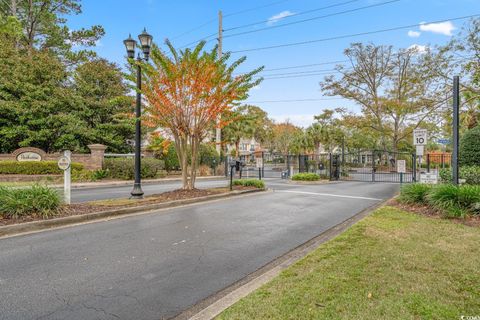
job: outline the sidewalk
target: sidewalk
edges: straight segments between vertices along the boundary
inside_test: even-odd
[[[97,188],[113,186],[125,186],[134,184],[134,180],[113,180],[115,181],[91,182],[86,182],[72,183],[72,189],[91,188]],[[142,184],[156,184],[166,182],[182,181],[180,175],[177,179],[176,177],[142,180]],[[225,176],[206,176],[202,177],[197,177],[196,180],[207,180],[226,179]],[[63,184],[54,184],[49,186],[55,188],[63,188]]]

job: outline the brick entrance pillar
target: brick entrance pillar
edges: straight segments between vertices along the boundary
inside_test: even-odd
[[[88,169],[91,170],[97,170],[102,169],[103,165],[104,158],[104,154],[107,147],[105,145],[99,144],[92,144],[87,146],[90,149],[91,153],[90,158],[88,161]]]

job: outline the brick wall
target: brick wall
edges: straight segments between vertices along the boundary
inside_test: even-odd
[[[98,144],[87,145],[90,150],[90,154],[82,154],[72,153],[71,158],[73,163],[74,162],[82,163],[87,170],[95,170],[102,169],[104,157],[106,146]],[[0,161],[8,160],[13,161],[17,160],[17,156],[23,153],[28,152],[33,152],[40,155],[42,161],[57,161],[62,154],[60,153],[51,153],[47,154],[42,150],[37,148],[29,147],[24,147],[16,150],[10,154],[0,154]]]

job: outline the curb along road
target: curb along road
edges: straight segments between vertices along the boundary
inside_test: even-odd
[[[241,195],[267,191],[268,190],[254,189],[252,190],[235,191],[227,193],[217,194],[207,196],[182,200],[177,200],[161,203],[152,204],[105,211],[65,217],[15,224],[0,227],[0,239],[8,237],[46,230],[59,227],[75,225],[81,223],[97,221],[107,218],[119,216],[125,216],[136,213],[145,212],[149,212],[153,210],[173,208],[185,205],[207,202],[207,201],[224,199]]]

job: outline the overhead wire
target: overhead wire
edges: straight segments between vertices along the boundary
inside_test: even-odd
[[[418,24],[413,24],[396,27],[389,28],[370,31],[357,33],[317,39],[298,42],[288,43],[269,46],[253,48],[233,51],[230,53],[240,53],[258,51],[273,49],[295,46],[304,45],[314,43],[323,42],[354,37],[375,34],[388,32],[411,28],[417,27],[420,24],[416,23]],[[480,14],[471,15],[465,16],[426,22],[423,24],[431,24],[444,22],[451,21],[462,20],[476,17],[480,16]]]
[[[332,5],[322,7],[309,10],[291,14],[282,18],[282,20],[284,19],[288,19],[302,15],[331,8],[352,3],[362,1],[360,0],[351,0]],[[246,24],[229,28],[222,30],[226,32],[239,29],[248,27],[267,23],[271,21],[271,19],[266,19],[268,20],[264,20]]]
[[[390,0],[387,1],[370,5],[356,8],[342,11],[324,15],[310,18],[277,25],[270,26],[258,29],[240,32],[232,34],[228,34],[223,36],[225,38],[233,37],[248,34],[269,30],[274,29],[280,28],[293,25],[312,21],[326,18],[359,11],[372,8],[386,5],[398,2],[403,0]]]

